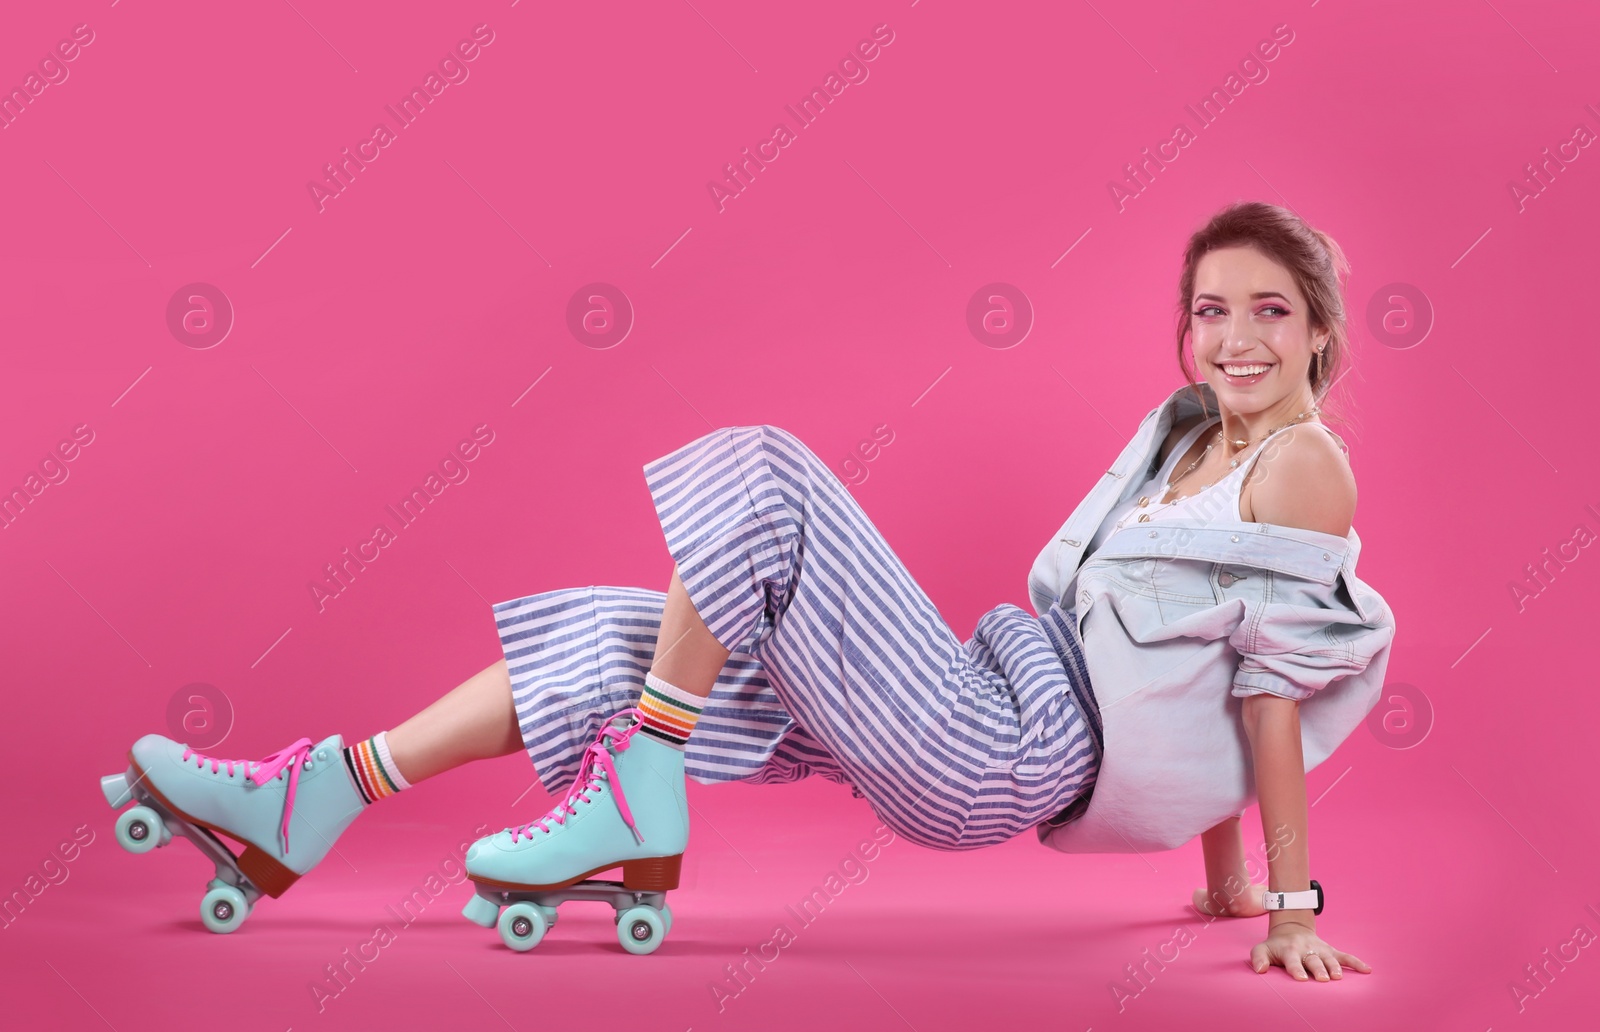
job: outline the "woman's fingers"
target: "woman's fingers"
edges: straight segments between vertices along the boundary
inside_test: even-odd
[[[1310,977],[1320,981],[1326,981],[1338,976],[1330,973],[1320,954],[1313,951],[1304,951],[1301,955],[1301,967]]]
[[[1332,948],[1324,942],[1315,947],[1298,948],[1281,941],[1275,953],[1270,941],[1255,944],[1251,949],[1250,962],[1253,970],[1260,974],[1268,971],[1275,961],[1281,963],[1287,973],[1297,980],[1331,981],[1341,979],[1346,966],[1358,971],[1370,973],[1372,967],[1352,954]]]
[[[1366,973],[1370,973],[1372,969],[1367,963],[1352,954],[1341,951],[1334,951],[1334,954],[1340,962],[1347,965],[1356,970]]]

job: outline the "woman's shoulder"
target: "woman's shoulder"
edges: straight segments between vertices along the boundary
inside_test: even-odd
[[[1318,531],[1344,537],[1350,531],[1357,500],[1356,483],[1343,440],[1321,423],[1290,426],[1274,436],[1253,466],[1250,477],[1249,505],[1254,521]]]

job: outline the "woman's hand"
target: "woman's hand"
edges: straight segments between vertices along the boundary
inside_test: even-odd
[[[1265,973],[1274,963],[1282,966],[1296,979],[1325,981],[1341,979],[1344,966],[1366,974],[1371,972],[1370,965],[1351,954],[1338,950],[1320,938],[1310,926],[1292,922],[1281,922],[1271,929],[1266,940],[1251,947],[1251,967],[1258,973]]]
[[[1262,904],[1263,895],[1267,888],[1265,884],[1251,884],[1243,893],[1230,897],[1225,890],[1195,889],[1192,898],[1192,906],[1204,916],[1253,917],[1267,913]]]

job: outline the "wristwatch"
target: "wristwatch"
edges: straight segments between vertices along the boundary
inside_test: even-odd
[[[1307,890],[1282,892],[1264,891],[1263,898],[1263,907],[1268,910],[1282,910],[1313,909],[1313,914],[1320,914],[1324,906],[1324,896],[1322,887],[1317,880],[1313,879],[1309,882],[1311,888]]]

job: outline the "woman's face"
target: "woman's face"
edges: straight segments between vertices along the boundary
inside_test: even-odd
[[[1197,369],[1211,386],[1221,406],[1236,413],[1251,414],[1286,407],[1301,408],[1311,397],[1308,378],[1315,347],[1327,339],[1326,333],[1311,334],[1306,306],[1289,271],[1250,246],[1217,249],[1204,255],[1197,264],[1193,302],[1190,308],[1191,345]]]

